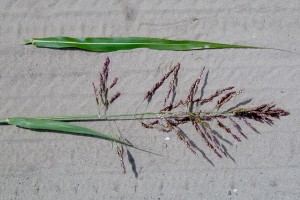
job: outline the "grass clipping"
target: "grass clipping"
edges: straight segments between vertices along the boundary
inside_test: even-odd
[[[260,47],[248,46],[244,45],[228,44],[217,43],[201,41],[181,40],[171,40],[158,38],[136,37],[121,37],[99,38],[83,38],[61,37],[49,37],[45,38],[34,38],[23,41],[25,45],[33,45],[38,47],[59,49],[63,49],[72,48],[79,49],[87,51],[102,52],[109,52],[121,50],[131,50],[139,48],[146,48],[156,50],[163,50],[182,51],[193,50],[214,49],[237,48],[243,49],[247,48],[256,49],[263,49]]]
[[[183,99],[176,99],[176,89],[178,81],[178,76],[181,67],[179,63],[167,71],[152,87],[144,96],[141,100],[141,104],[146,103],[150,103],[156,92],[168,81],[169,81],[163,103],[159,110],[152,112],[107,115],[107,111],[112,104],[120,98],[121,92],[116,92],[111,95],[110,90],[118,84],[118,78],[109,79],[109,71],[110,59],[106,58],[102,70],[99,74],[99,83],[92,83],[95,96],[95,100],[98,108],[98,115],[61,116],[32,118],[14,117],[0,120],[1,125],[7,124],[31,130],[40,131],[61,132],[69,134],[92,136],[111,141],[118,144],[116,152],[120,159],[122,171],[126,172],[123,158],[126,153],[133,160],[128,148],[129,147],[152,153],[134,145],[119,132],[119,136],[114,136],[96,131],[70,123],[67,121],[82,120],[99,120],[104,121],[117,120],[123,117],[132,120],[137,120],[144,128],[156,130],[162,132],[173,132],[180,141],[194,154],[198,156],[198,152],[203,153],[191,139],[184,132],[181,126],[185,124],[191,126],[210,150],[214,152],[218,158],[228,157],[232,159],[225,146],[221,141],[223,141],[223,133],[229,136],[234,140],[241,142],[242,138],[247,139],[247,135],[243,129],[243,126],[247,126],[252,130],[258,132],[256,128],[252,125],[251,121],[255,121],[271,125],[274,123],[274,119],[278,119],[290,113],[272,104],[265,103],[254,107],[242,107],[241,104],[231,108],[223,110],[227,103],[245,91],[243,90],[235,90],[234,85],[219,89],[206,97],[202,97],[203,94],[199,95],[200,84],[205,73],[205,68],[201,69],[199,74],[195,79],[187,90],[188,92]],[[204,110],[206,104],[213,104],[212,109],[208,110]],[[193,111],[198,107],[202,109],[198,111]],[[145,116],[151,117],[152,120],[143,117]],[[127,149],[127,151],[124,150],[124,144]],[[220,133],[214,130],[219,129]]]

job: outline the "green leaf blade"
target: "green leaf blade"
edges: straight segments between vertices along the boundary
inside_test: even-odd
[[[13,118],[8,118],[7,121],[8,124],[17,126],[23,128],[40,131],[50,131],[67,133],[72,134],[86,135],[90,136],[94,136],[107,140],[133,147],[134,146],[126,142],[124,142],[115,137],[95,131],[87,128],[76,125],[70,123],[43,119],[29,118],[15,117]]]
[[[227,44],[215,43],[199,41],[179,40],[171,40],[156,38],[130,37],[123,37],[101,38],[82,38],[60,37],[50,37],[48,38],[36,38],[25,40],[25,44],[30,44],[34,45],[38,47],[51,48],[75,48],[89,51],[102,52],[106,52],[122,50],[130,50],[140,48],[146,48],[156,50],[164,50],[185,51],[190,50],[213,49],[236,48],[259,48],[261,47],[245,46],[241,45]]]

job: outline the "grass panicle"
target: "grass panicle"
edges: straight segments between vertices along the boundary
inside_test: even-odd
[[[204,72],[205,68],[203,68],[199,75],[189,88],[187,98],[178,100],[173,104],[172,102],[165,106],[165,98],[164,103],[157,115],[158,118],[153,121],[145,122],[144,120],[140,120],[143,127],[146,128],[156,129],[163,132],[174,132],[179,140],[183,141],[190,150],[195,154],[196,149],[190,144],[194,144],[192,141],[185,139],[188,138],[176,130],[183,130],[179,127],[184,124],[190,124],[201,137],[206,146],[214,152],[218,157],[222,158],[222,154],[226,157],[230,157],[225,147],[218,138],[223,137],[212,129],[213,122],[216,122],[220,132],[224,132],[235,140],[241,143],[241,138],[234,133],[237,133],[247,140],[247,136],[242,131],[241,125],[239,125],[239,121],[242,121],[253,130],[257,132],[257,131],[248,120],[254,120],[262,123],[273,124],[273,119],[279,119],[280,117],[289,115],[288,112],[280,108],[276,108],[275,105],[265,104],[251,108],[244,108],[240,106],[228,110],[220,111],[224,106],[235,97],[243,92],[243,90],[232,91],[233,86],[228,87],[218,90],[206,98],[194,98],[197,94],[200,81]],[[155,91],[159,88],[178,65],[176,65],[169,72],[164,75],[160,81],[155,84],[146,96],[147,98],[153,95]],[[216,104],[213,110],[209,111],[203,111],[195,112],[193,108],[190,104],[197,102],[202,109],[206,109],[202,106],[208,103],[212,103],[217,100]],[[174,86],[170,83],[167,93],[169,95],[170,87]],[[229,123],[232,127],[224,124]],[[187,105],[189,109],[185,109]]]
[[[121,94],[120,92],[117,92],[109,98],[108,95],[109,95],[109,91],[118,83],[118,78],[114,78],[109,87],[108,84],[109,74],[109,70],[110,60],[108,56],[105,60],[105,61],[102,68],[102,72],[99,73],[99,89],[97,88],[96,87],[94,82],[92,82],[95,96],[98,109],[98,114],[101,115],[101,111],[102,111],[104,107],[104,115],[106,115],[106,113],[110,104],[112,104],[115,100],[119,98]],[[99,97],[101,101],[99,102]]]

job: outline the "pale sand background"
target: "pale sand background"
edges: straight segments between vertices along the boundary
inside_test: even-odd
[[[178,93],[183,98],[195,76],[203,65],[209,69],[209,77],[203,95],[207,95],[219,88],[232,85],[246,89],[246,93],[233,101],[231,105],[253,98],[249,106],[253,106],[271,101],[291,112],[290,116],[284,118],[272,127],[265,125],[255,125],[262,132],[258,135],[245,128],[249,139],[238,144],[229,138],[233,145],[226,145],[237,163],[229,159],[220,160],[203,144],[193,130],[187,127],[186,131],[213,162],[215,168],[200,155],[197,159],[172,133],[164,134],[151,130],[145,130],[136,122],[118,122],[118,127],[134,143],[164,155],[160,157],[137,151],[131,150],[136,162],[137,179],[126,158],[127,174],[123,175],[119,166],[119,160],[109,142],[91,138],[49,133],[39,133],[8,126],[0,127],[0,198],[5,199],[279,199],[300,199],[300,142],[299,129],[300,103],[299,99],[300,75],[300,5],[298,0],[274,1],[266,0],[214,1],[134,1],[100,1],[56,0],[48,1],[26,0],[0,0],[0,116],[38,116],[84,114],[96,114],[96,110],[91,82],[98,79],[97,74],[106,56],[111,58],[111,73],[121,79],[118,88],[124,94],[111,108],[110,113],[127,113],[134,112],[144,94],[164,72],[166,68],[178,62],[182,64]],[[121,36],[138,36],[161,37],[173,39],[190,39],[273,47],[288,50],[295,53],[288,53],[272,50],[229,50],[174,52],[145,50],[147,49],[109,53],[97,53],[78,51],[67,51],[44,49],[22,45],[23,39],[61,35],[78,37]],[[160,108],[165,92],[161,89],[154,97],[149,109],[156,110]],[[109,132],[108,126],[100,122],[87,122],[85,126],[101,131]],[[155,76],[157,71],[160,66],[159,76]],[[165,141],[164,137],[170,137],[170,141]]]

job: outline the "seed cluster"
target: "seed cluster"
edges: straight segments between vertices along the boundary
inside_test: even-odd
[[[161,79],[153,85],[153,86],[145,95],[143,101],[148,100],[148,104],[157,90],[171,77],[163,104],[157,115],[156,119],[150,121],[142,118],[138,120],[144,128],[151,129],[156,129],[162,132],[174,132],[177,138],[194,154],[198,156],[197,151],[200,151],[196,145],[184,132],[180,126],[184,124],[189,124],[194,128],[196,133],[200,136],[206,146],[220,158],[227,157],[231,157],[226,148],[220,141],[223,137],[211,127],[214,123],[217,128],[240,143],[242,138],[248,139],[239,123],[242,122],[256,132],[258,132],[254,126],[250,122],[251,119],[262,123],[266,123],[270,125],[274,123],[273,119],[279,119],[280,117],[289,115],[289,113],[281,108],[277,108],[272,104],[263,104],[259,106],[250,108],[244,108],[239,106],[225,111],[220,110],[227,103],[235,97],[242,93],[245,90],[238,90],[234,91],[234,87],[232,86],[219,89],[207,97],[203,98],[198,94],[199,87],[205,71],[205,67],[202,68],[198,76],[192,83],[185,98],[175,101],[176,89],[178,81],[178,75],[181,68],[179,63],[165,73]],[[110,59],[106,58],[102,70],[99,74],[99,88],[92,82],[96,101],[100,113],[102,108],[105,108],[105,114],[110,105],[122,94],[118,91],[108,99],[109,92],[118,82],[118,78],[114,78],[112,82],[108,85]],[[116,150],[123,173],[126,173],[124,161],[124,145],[119,145]],[[206,104],[215,102],[214,109],[207,112],[201,111],[193,112],[195,103],[202,108]],[[127,139],[120,135],[119,139],[130,143]],[[129,155],[127,148],[127,155]]]
[[[114,78],[110,85],[108,85],[109,71],[109,69],[110,59],[107,57],[104,63],[102,70],[103,71],[99,73],[99,88],[97,88],[94,82],[92,84],[93,86],[96,103],[98,107],[99,116],[101,113],[101,111],[104,107],[106,113],[107,110],[109,105],[113,103],[121,94],[120,92],[117,92],[109,98],[108,99],[108,94],[111,89],[118,83],[118,78]]]
[[[201,81],[205,68],[202,69],[199,75],[190,87],[189,92],[186,98],[179,100],[176,103],[170,102],[167,106],[166,103],[172,90],[175,90],[174,80],[177,79],[180,64],[177,64],[163,76],[161,80],[154,85],[146,94],[144,99],[150,99],[160,87],[168,78],[173,72],[173,78],[170,82],[168,91],[163,106],[160,110],[160,114],[156,117],[160,119],[145,123],[145,121],[140,121],[144,128],[152,129],[156,129],[163,132],[174,132],[179,140],[183,142],[191,152],[197,155],[197,147],[180,128],[180,125],[185,124],[191,124],[195,131],[200,135],[204,142],[218,157],[222,158],[223,156],[227,157],[229,155],[224,145],[222,145],[218,139],[220,136],[214,132],[211,126],[214,122],[219,129],[228,134],[236,141],[240,142],[241,138],[237,134],[247,139],[247,138],[238,122],[243,122],[253,130],[257,132],[257,131],[248,120],[254,120],[262,123],[273,124],[273,118],[279,119],[280,117],[290,115],[287,111],[279,108],[275,108],[275,105],[267,104],[252,108],[243,108],[239,107],[225,111],[219,111],[223,106],[235,97],[243,92],[242,90],[233,91],[234,87],[232,86],[217,90],[216,92],[206,98],[194,98],[197,94],[199,85]],[[197,103],[201,106],[208,103],[212,103],[216,98],[219,98],[213,110],[208,112],[193,112],[193,103]],[[186,111],[174,111],[174,109],[179,108],[184,106]]]

